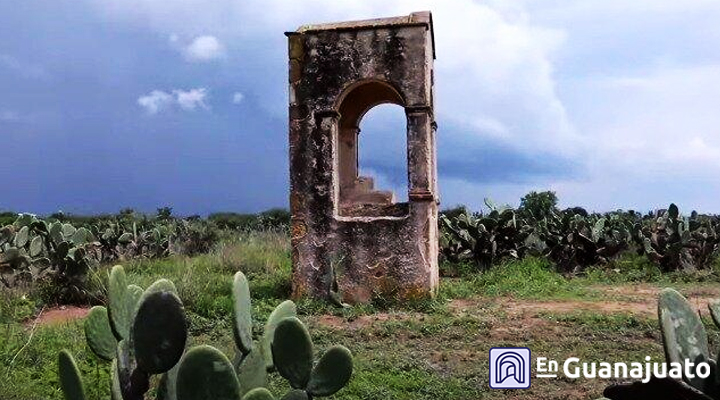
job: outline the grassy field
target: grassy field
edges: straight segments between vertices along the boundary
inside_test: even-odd
[[[303,320],[307,322],[319,351],[337,342],[353,350],[356,368],[350,385],[332,398],[337,399],[581,399],[598,399],[609,380],[535,379],[530,390],[502,391],[488,389],[488,352],[491,347],[527,346],[534,355],[561,360],[573,355],[585,361],[641,361],[648,355],[661,360],[663,354],[655,312],[657,290],[667,286],[676,287],[700,307],[709,299],[720,297],[720,285],[717,272],[689,275],[660,275],[655,268],[639,259],[627,258],[609,267],[588,271],[584,276],[567,278],[555,273],[544,261],[530,259],[499,265],[480,275],[463,266],[447,266],[458,278],[442,278],[439,298],[402,306],[387,300],[343,310],[317,301],[303,301],[297,304]],[[130,281],[145,287],[162,276],[174,281],[189,313],[191,344],[210,343],[232,355],[231,303],[230,284],[234,272],[241,269],[250,279],[258,335],[271,309],[289,295],[290,266],[288,240],[282,235],[256,232],[225,243],[210,254],[197,257],[125,263]],[[0,298],[0,400],[62,399],[56,371],[57,352],[66,347],[76,356],[92,399],[109,399],[108,364],[98,360],[85,346],[80,310],[42,305],[40,291],[2,291]],[[91,278],[92,287],[102,299],[108,269],[103,267]],[[285,382],[277,378],[271,382],[271,389],[279,396],[286,391]],[[712,342],[717,347],[720,334],[708,325]]]

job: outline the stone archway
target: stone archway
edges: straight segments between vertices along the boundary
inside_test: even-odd
[[[374,297],[415,298],[435,295],[439,281],[437,259],[438,244],[437,219],[438,204],[435,139],[433,71],[434,49],[432,18],[428,11],[402,17],[306,26],[289,33],[290,193],[292,224],[293,296],[336,297],[351,303],[368,301]],[[358,123],[369,109],[383,103],[397,104],[405,109],[407,120],[408,203],[395,203],[391,195],[375,190],[372,183],[358,175]]]
[[[366,113],[377,105],[389,103],[404,107],[404,99],[389,83],[373,80],[354,83],[340,96],[339,103],[336,107],[340,116],[338,127],[338,174],[340,187],[339,192],[339,215],[351,216],[373,205],[377,208],[386,208],[395,204],[395,197],[391,191],[377,190],[375,186],[374,178],[369,176],[359,176],[359,147],[360,123]]]

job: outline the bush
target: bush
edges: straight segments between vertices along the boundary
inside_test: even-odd
[[[554,191],[547,191],[539,192],[531,191],[522,198],[520,206],[518,210],[519,214],[524,217],[539,220],[549,217],[557,211],[558,199]]]

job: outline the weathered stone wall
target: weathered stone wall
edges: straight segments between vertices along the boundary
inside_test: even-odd
[[[438,286],[437,245],[437,210],[438,206],[433,101],[433,58],[432,21],[429,13],[416,13],[409,16],[389,19],[304,27],[289,34],[290,118],[290,173],[292,228],[293,296],[327,297],[335,291],[347,303],[365,302],[376,296],[405,299],[432,296]],[[340,202],[340,126],[355,128],[366,111],[378,104],[392,102],[405,107],[408,123],[407,137],[408,151],[409,202],[393,204],[353,203],[352,199]]]

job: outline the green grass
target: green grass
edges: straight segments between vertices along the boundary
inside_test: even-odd
[[[455,268],[457,278],[442,278],[438,298],[402,304],[386,299],[377,299],[370,304],[341,309],[317,300],[301,300],[298,305],[301,316],[308,324],[318,353],[334,344],[344,344],[354,353],[355,369],[351,384],[330,399],[401,399],[424,400],[502,399],[511,396],[526,399],[556,399],[560,394],[569,399],[598,398],[607,381],[544,380],[534,382],[531,390],[519,392],[494,391],[487,388],[487,355],[490,348],[497,346],[529,346],[535,354],[557,359],[576,355],[588,361],[638,360],[647,355],[662,359],[662,349],[655,317],[625,313],[605,314],[578,310],[564,313],[545,311],[532,314],[514,312],[507,307],[509,302],[557,301],[599,301],[611,298],[602,287],[640,284],[671,285],[687,290],[698,288],[692,279],[705,279],[696,274],[660,275],[649,265],[635,258],[624,258],[611,265],[592,269],[582,276],[567,277],[553,271],[552,265],[541,259],[528,258],[498,265],[483,273],[476,273],[466,266]],[[189,344],[212,344],[232,357],[234,349],[231,321],[231,281],[234,273],[241,269],[249,278],[252,293],[254,330],[258,336],[272,308],[289,296],[291,270],[288,239],[285,235],[266,232],[246,234],[223,243],[212,253],[192,258],[176,257],[163,260],[143,260],[124,263],[129,281],[146,287],[161,277],[174,281],[186,307],[189,323]],[[89,391],[89,400],[108,398],[108,364],[97,360],[86,347],[81,321],[33,327],[33,317],[43,308],[42,294],[31,290],[12,291],[4,290],[0,292],[0,399],[44,400],[61,399],[56,369],[58,352],[65,347],[75,355]],[[107,266],[98,270],[91,280],[91,288],[103,299],[109,270]],[[279,396],[289,389],[286,382],[275,375],[270,384],[271,390]],[[713,347],[720,345],[720,333],[712,327],[709,331]],[[712,271],[706,278],[707,282],[716,282]]]
[[[589,281],[602,284],[621,283],[646,283],[667,284],[688,283],[709,282],[720,283],[720,259],[716,259],[709,269],[694,271],[677,271],[669,273],[664,273],[644,255],[626,253],[618,259],[602,266],[591,267],[584,272],[584,277]]]
[[[591,282],[568,278],[554,271],[551,263],[543,259],[535,258],[528,258],[521,260],[509,261],[496,266],[482,273],[468,274],[461,278],[446,279],[441,282],[440,297],[448,299],[466,298],[481,294],[485,296],[510,296],[525,299],[551,299],[590,298],[596,295],[595,291],[589,286]]]
[[[86,347],[82,327],[79,323],[50,326],[33,328],[15,324],[6,324],[0,327],[0,383],[0,398],[7,400],[58,399],[62,398],[57,377],[57,356],[60,350],[68,348],[75,357],[85,381],[89,398],[109,398],[109,369],[107,364],[98,360]]]

